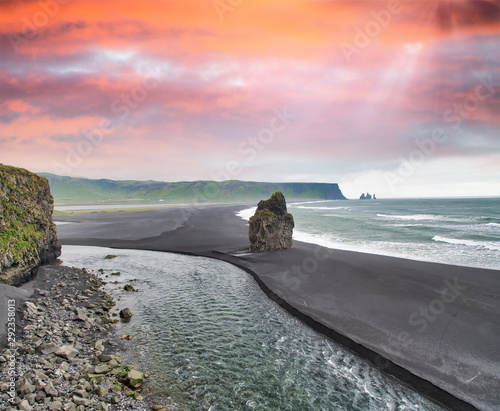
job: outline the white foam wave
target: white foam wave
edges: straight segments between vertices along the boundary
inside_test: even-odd
[[[334,210],[345,209],[349,209],[349,207],[338,207],[312,206],[299,206],[297,207],[293,207],[296,208],[300,209],[319,210]]]
[[[288,203],[288,207],[292,207],[292,208],[297,205],[308,204],[314,204],[327,202],[333,200],[313,200],[311,201],[293,202]]]
[[[389,219],[406,220],[422,221],[423,220],[441,220],[445,217],[442,216],[430,214],[425,214],[403,215],[393,215],[381,214],[377,214],[378,217]]]
[[[432,240],[437,242],[441,242],[458,245],[464,245],[470,247],[474,247],[492,250],[500,251],[500,242],[484,241],[480,241],[463,239],[459,239],[449,238],[441,236],[433,236]]]
[[[500,228],[500,223],[489,223],[485,225],[493,227],[497,228]]]
[[[252,216],[254,215],[257,208],[258,207],[254,207],[246,209],[240,211],[236,213],[236,217],[237,216],[245,220],[247,220]],[[294,208],[304,209],[319,210],[330,210],[345,209],[349,209],[349,207],[309,207],[300,206],[296,207],[291,207]],[[287,207],[290,208],[290,205]]]
[[[332,249],[355,251],[364,253],[381,255],[393,257],[405,258],[413,260],[432,262],[436,262],[466,266],[499,269],[497,262],[485,265],[485,261],[480,262],[473,262],[461,259],[465,253],[465,250],[456,250],[457,254],[437,254],[430,244],[424,246],[419,250],[415,250],[415,247],[409,243],[407,244],[384,242],[379,244],[375,243],[359,242],[348,242],[334,238],[330,235],[326,234],[316,234],[304,232],[295,229],[293,233],[293,240],[315,244]],[[487,248],[491,251],[500,251],[500,243],[490,242]],[[477,253],[477,249],[470,247],[468,253]],[[435,241],[445,237],[436,236],[432,239]],[[485,249],[485,244],[479,245]]]
[[[387,224],[387,226],[394,227],[403,227],[401,228],[410,227],[427,227],[427,225],[426,224],[412,223],[399,223],[397,224]]]
[[[410,258],[410,255],[402,254],[404,253],[389,250],[382,247],[378,247],[373,244],[371,245],[365,242],[347,242],[341,239],[337,239],[328,234],[320,234],[310,233],[294,229],[293,234],[293,240],[314,244],[333,249],[352,251],[356,251],[365,253],[399,257],[405,257]]]
[[[236,217],[237,216],[247,221],[251,218],[250,217],[254,215],[257,208],[258,207],[251,207],[253,208],[244,209],[236,213]]]
[[[314,234],[300,231],[295,229],[293,232],[293,239],[298,241],[315,244],[325,247],[330,248],[335,248],[342,249],[342,245],[332,240],[329,235]]]
[[[326,234],[316,234],[304,232],[295,229],[293,232],[293,240],[319,245],[331,249],[360,252],[369,254],[382,255],[392,257],[406,258],[415,260],[426,261],[435,261],[430,257],[416,256],[408,250],[402,250],[401,246],[397,243],[391,244],[387,242],[380,246],[378,246],[374,243],[370,244],[365,242],[346,242],[340,239],[336,239]]]

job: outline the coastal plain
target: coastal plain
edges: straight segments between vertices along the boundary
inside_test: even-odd
[[[372,362],[377,367],[439,403],[452,410],[494,410],[500,408],[500,271],[432,263],[356,252],[330,249],[313,244],[295,241],[293,249],[263,253],[249,253],[248,226],[236,213],[249,204],[151,209],[139,211],[93,212],[54,216],[58,226],[58,236],[63,245],[77,245],[173,252],[216,258],[238,266],[252,275],[266,294],[284,308],[307,324]]]

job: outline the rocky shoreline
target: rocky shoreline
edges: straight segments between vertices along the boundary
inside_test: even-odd
[[[40,268],[34,283],[32,296],[25,302],[9,300],[9,329],[7,347],[0,353],[0,409],[29,411],[54,410],[77,411],[90,410],[168,410],[167,405],[160,405],[147,387],[148,377],[132,365],[121,363],[120,352],[123,348],[123,340],[130,336],[118,336],[113,326],[117,321],[118,312],[110,313],[115,304],[112,297],[101,288],[105,283],[97,274],[83,269],[60,266],[45,266]]]

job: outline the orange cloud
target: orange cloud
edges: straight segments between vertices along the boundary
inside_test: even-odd
[[[18,45],[20,52],[35,56],[73,53],[77,49],[99,47],[119,50],[135,48],[143,52],[151,52],[159,55],[188,54],[193,58],[199,58],[201,53],[236,53],[291,56],[303,58],[316,57],[330,48],[346,43],[353,43],[358,30],[376,34],[374,41],[395,45],[409,42],[426,41],[464,31],[483,33],[498,31],[498,21],[491,16],[498,16],[498,3],[489,0],[429,1],[422,2],[392,1],[303,1],[271,2],[261,0],[246,2],[225,13],[222,22],[210,1],[179,2],[175,1],[127,1],[126,4],[114,1],[72,1],[60,5],[57,0],[46,2],[57,5],[50,14],[41,7],[42,2],[16,2],[5,9],[0,19],[3,33],[8,33],[12,40],[14,33],[21,38]]]
[[[0,115],[5,115],[11,113],[26,113],[35,114],[39,112],[39,108],[33,106],[25,102],[20,99],[15,99],[13,100],[7,100],[0,104]]]
[[[443,122],[443,112],[462,102],[478,83],[474,75],[496,71],[499,63],[495,54],[499,25],[494,16],[499,2],[486,0],[420,1],[295,1],[277,2],[254,0],[217,12],[212,1],[78,1],[45,0],[0,2],[1,93],[0,118],[2,151],[18,157],[29,142],[41,152],[50,146],[53,150],[49,157],[65,155],[64,149],[81,141],[81,129],[97,127],[103,119],[112,123],[113,129],[85,164],[98,164],[96,157],[117,154],[129,159],[141,148],[159,165],[162,157],[196,157],[195,164],[203,164],[203,156],[218,159],[233,156],[241,142],[268,126],[274,111],[287,107],[297,115],[292,124],[258,155],[262,164],[284,153],[294,161],[304,155],[314,159],[392,158],[413,143],[413,139]],[[491,96],[463,121],[465,133],[490,135],[499,122],[494,110],[499,98]],[[140,89],[153,67],[158,85],[144,93]],[[345,48],[351,46],[353,55],[346,57]]]

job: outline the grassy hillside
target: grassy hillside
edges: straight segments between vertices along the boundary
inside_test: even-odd
[[[63,204],[138,203],[158,202],[162,200],[168,203],[181,202],[191,203],[256,201],[267,198],[276,191],[282,191],[287,200],[310,199],[345,199],[337,184],[321,183],[274,183],[250,182],[233,180],[220,182],[208,181],[178,182],[173,183],[153,181],[114,180],[102,179],[97,180],[59,176],[51,174],[40,173],[48,179],[56,203]]]

